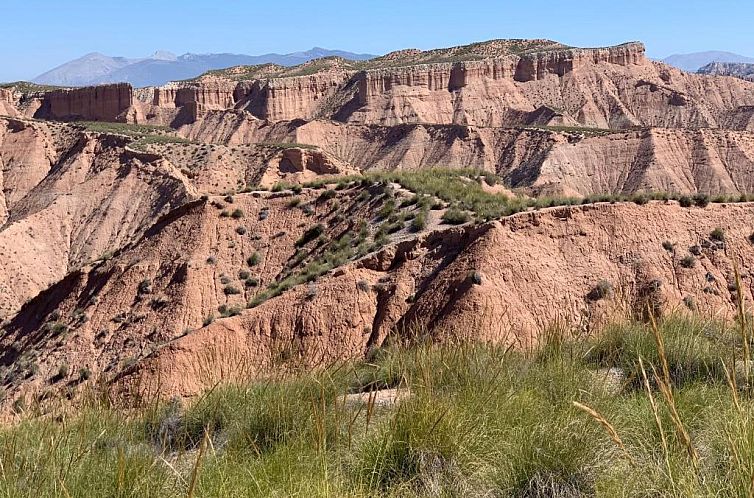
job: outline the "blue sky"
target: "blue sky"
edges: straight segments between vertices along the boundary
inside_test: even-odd
[[[182,0],[127,1],[89,0],[1,0],[0,7],[3,40],[0,44],[0,81],[29,79],[57,65],[90,52],[133,57],[149,55],[159,48],[180,53],[229,52],[251,54],[274,52],[286,53],[318,46],[359,52],[382,53],[403,48],[431,48],[455,45],[495,38],[548,38],[578,46],[599,46],[634,40],[645,41],[650,57],[661,58],[674,53],[714,50],[727,50],[754,57],[754,2],[747,0],[609,0],[600,2],[576,0],[465,0],[316,0],[300,1]]]

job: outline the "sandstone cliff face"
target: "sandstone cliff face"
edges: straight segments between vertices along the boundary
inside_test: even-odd
[[[65,120],[116,121],[121,119],[121,115],[130,109],[133,103],[132,86],[126,83],[71,89],[54,90],[45,94],[42,107],[37,113],[37,117]]]
[[[17,109],[15,108],[13,94],[10,90],[0,88],[0,115],[13,117],[17,115]]]

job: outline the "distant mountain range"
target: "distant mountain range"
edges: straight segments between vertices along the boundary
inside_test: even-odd
[[[707,51],[705,52],[700,52],[684,54],[676,54],[663,59],[663,62],[683,70],[690,72],[694,72],[707,65],[714,62],[737,63],[754,63],[754,58],[723,51]]]
[[[137,87],[162,85],[170,81],[193,78],[209,70],[225,68],[240,65],[254,65],[272,63],[284,66],[294,66],[322,57],[337,56],[352,60],[367,60],[377,56],[369,54],[359,54],[337,50],[330,50],[316,47],[311,50],[286,54],[273,53],[255,56],[239,54],[186,54],[178,56],[166,51],[157,51],[151,57],[132,59],[108,56],[98,53],[91,53],[61,65],[32,79],[33,83],[62,86],[85,86],[116,82],[127,82]]]
[[[706,74],[728,76],[734,76],[749,81],[754,81],[754,63],[741,63],[715,62],[698,69],[698,74]]]

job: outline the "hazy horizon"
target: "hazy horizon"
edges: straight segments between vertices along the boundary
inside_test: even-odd
[[[38,0],[9,0],[3,4],[4,18],[14,20],[5,27],[6,39],[18,41],[0,47],[0,81],[28,80],[61,64],[93,52],[130,58],[145,57],[160,49],[176,53],[229,53],[253,55],[304,51],[316,46],[358,53],[381,54],[404,48],[426,49],[459,45],[496,38],[546,38],[577,46],[602,46],[637,40],[646,43],[648,57],[660,59],[673,54],[717,50],[754,57],[753,36],[749,30],[749,20],[754,17],[754,5],[724,0],[713,5],[700,0],[655,2],[620,0],[594,8],[592,3],[581,0],[557,3],[535,0],[527,3],[485,0],[466,3],[460,8],[458,2],[418,0],[408,3],[389,1],[362,5],[340,0],[263,4],[218,0],[211,2],[168,0],[155,4],[140,0],[133,0],[125,10],[121,5],[83,0],[67,2],[64,9],[49,8],[49,3]]]

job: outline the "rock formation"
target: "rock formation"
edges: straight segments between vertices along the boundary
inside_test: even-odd
[[[131,85],[124,83],[72,89],[66,89],[54,90],[45,94],[42,108],[36,117],[41,117],[58,120],[116,121],[121,119],[121,115],[130,109],[133,104],[133,93]]]
[[[541,326],[560,318],[585,331],[631,308],[647,285],[666,309],[682,310],[691,301],[701,312],[722,316],[735,313],[732,268],[754,265],[751,236],[754,214],[751,203],[724,203],[754,193],[754,83],[738,78],[686,73],[647,59],[639,42],[601,49],[577,49],[547,40],[497,40],[450,49],[399,51],[364,63],[329,57],[291,68],[269,65],[214,71],[192,81],[134,90],[128,84],[54,90],[20,86],[0,91],[0,268],[0,378],[8,406],[18,397],[54,392],[75,395],[76,387],[51,380],[61,362],[90,371],[119,399],[159,387],[159,396],[191,396],[219,381],[245,378],[287,362],[312,366],[365,355],[389,336],[419,327],[440,340],[461,334],[523,348],[536,343]],[[477,187],[477,201],[522,206],[522,213],[506,217],[478,214],[475,224],[449,225],[441,217],[463,201],[420,188],[385,174],[358,177],[360,172],[400,170],[405,173],[432,167],[464,168],[459,191]],[[601,203],[538,209],[561,202],[557,196],[630,194],[649,191],[723,196],[707,207],[704,195],[690,208],[671,201]],[[592,289],[605,280],[616,293],[609,299],[592,299]],[[751,302],[751,276],[742,272],[744,297]],[[356,175],[321,187],[318,179]],[[724,230],[724,241],[709,236],[717,228]],[[691,253],[695,264],[681,263]]]

